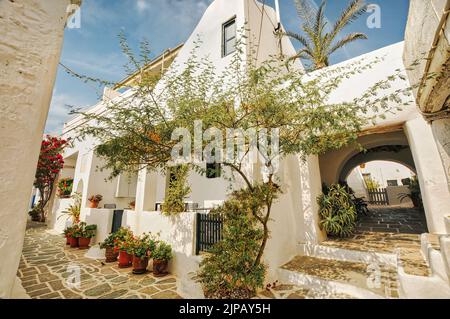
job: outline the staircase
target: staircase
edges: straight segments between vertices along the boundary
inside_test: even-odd
[[[279,269],[279,278],[281,283],[294,285],[322,291],[326,295],[344,295],[354,298],[372,299],[385,298],[450,298],[450,237],[444,236],[439,237],[426,234],[421,235],[374,233],[368,233],[363,235],[359,235],[352,239],[326,241],[319,245],[311,244],[300,244],[298,250],[300,254]]]

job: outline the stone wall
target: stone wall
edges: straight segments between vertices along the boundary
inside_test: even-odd
[[[63,39],[67,7],[70,0],[1,0],[0,5],[0,29],[2,33],[0,40],[0,116],[1,120],[0,131],[0,147],[2,156],[0,158],[0,201],[2,205],[0,212],[0,281],[0,298],[11,297],[21,254],[27,217],[27,210],[43,132],[51,99]]]

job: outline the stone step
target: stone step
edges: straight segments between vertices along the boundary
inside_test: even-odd
[[[372,264],[360,262],[355,262],[304,256],[298,256],[280,268],[279,273],[280,282],[319,290],[329,293],[350,295],[355,298],[369,299],[388,298],[398,298],[397,283],[397,273],[394,267],[387,265]]]
[[[369,264],[375,263],[390,266],[396,268],[398,261],[397,253],[393,253],[370,251],[366,251],[349,249],[330,246],[311,244],[299,244],[298,249],[299,255],[319,258],[353,262],[357,262]]]

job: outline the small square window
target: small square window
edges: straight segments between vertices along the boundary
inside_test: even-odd
[[[235,18],[234,18],[223,24],[222,37],[222,56],[224,57],[236,51],[236,22]]]
[[[206,166],[206,176],[208,179],[212,179],[221,177],[221,164],[219,163],[207,163]]]

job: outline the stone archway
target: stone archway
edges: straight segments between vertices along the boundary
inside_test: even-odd
[[[381,161],[394,162],[403,165],[416,174],[417,170],[411,150],[407,139],[402,130],[397,131],[377,134],[373,134],[362,136],[358,139],[358,144],[348,146],[339,150],[331,151],[319,157],[322,181],[324,184],[329,185],[341,182],[345,182],[354,168],[362,164],[377,161]],[[403,189],[398,190],[383,184],[383,189],[386,193],[386,206],[372,206],[370,216],[363,216],[362,221],[359,225],[362,231],[377,231],[415,233],[427,232],[427,219],[422,208],[414,208],[411,202],[401,203],[398,199],[398,195],[409,190],[408,186],[400,185]],[[391,201],[388,200],[390,194]],[[360,182],[364,183],[362,178]],[[364,186],[367,190],[365,183]]]

